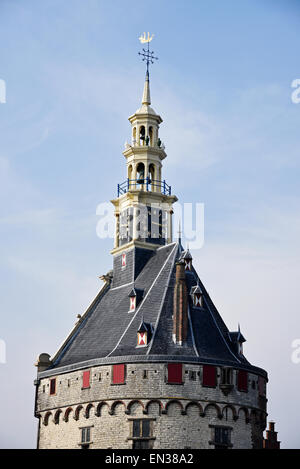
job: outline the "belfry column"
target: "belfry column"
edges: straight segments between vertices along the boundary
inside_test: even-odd
[[[173,211],[171,208],[167,213],[167,240],[168,244],[172,242],[173,238],[173,232],[172,217]]]
[[[119,213],[115,213],[116,218],[115,227],[115,233],[114,248],[120,247],[119,246],[119,215],[120,217]]]
[[[137,208],[134,204],[133,209],[133,240],[136,240],[138,238],[137,225]]]
[[[137,168],[136,163],[133,163],[133,168],[132,175],[134,182],[132,186],[130,187],[135,188],[136,188],[137,171]]]

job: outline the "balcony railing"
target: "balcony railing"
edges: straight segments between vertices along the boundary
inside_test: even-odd
[[[171,195],[171,186],[168,185],[165,180],[161,181],[162,180],[154,180],[149,177],[143,179],[128,179],[122,183],[117,186],[118,197],[124,194],[133,189],[138,189],[146,191],[160,192],[165,195]]]

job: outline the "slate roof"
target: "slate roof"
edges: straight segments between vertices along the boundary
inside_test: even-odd
[[[189,322],[187,340],[182,346],[174,344],[172,340],[172,321],[176,263],[184,251],[179,243],[172,243],[157,249],[150,255],[145,252],[144,263],[138,270],[138,276],[129,276],[133,281],[115,285],[113,281],[102,289],[78,324],[53,359],[53,364],[49,370],[39,373],[39,378],[72,370],[106,363],[135,362],[161,362],[176,361],[225,365],[250,370],[266,377],[265,371],[250,364],[245,357],[237,354],[235,345],[231,339],[230,333],[194,269],[186,272],[187,290],[189,294],[188,310]],[[152,339],[147,347],[137,347],[137,332],[142,322],[153,325]],[[194,307],[190,292],[198,284],[203,294],[203,308]],[[143,293],[134,312],[129,312],[129,294],[134,289]],[[139,251],[140,263],[143,257]],[[114,262],[114,270],[119,264]]]

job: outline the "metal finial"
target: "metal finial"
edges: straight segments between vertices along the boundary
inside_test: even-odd
[[[154,57],[154,52],[149,50],[149,43],[151,42],[154,36],[153,34],[150,38],[150,34],[148,31],[148,35],[147,37],[145,31],[144,34],[139,37],[140,42],[143,44],[147,43],[148,44],[148,48],[146,49],[143,48],[143,52],[139,52],[138,54],[143,57],[142,60],[147,62],[146,63],[147,69],[146,68],[146,72],[147,78],[149,75],[149,67],[150,63],[154,64],[154,60],[158,60],[158,57]]]

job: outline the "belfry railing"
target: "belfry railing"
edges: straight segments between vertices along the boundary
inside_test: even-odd
[[[165,195],[171,195],[171,186],[168,185],[165,180],[154,180],[149,177],[142,179],[128,179],[122,183],[117,185],[117,189],[118,197],[130,191],[135,189],[147,191],[160,192]]]

